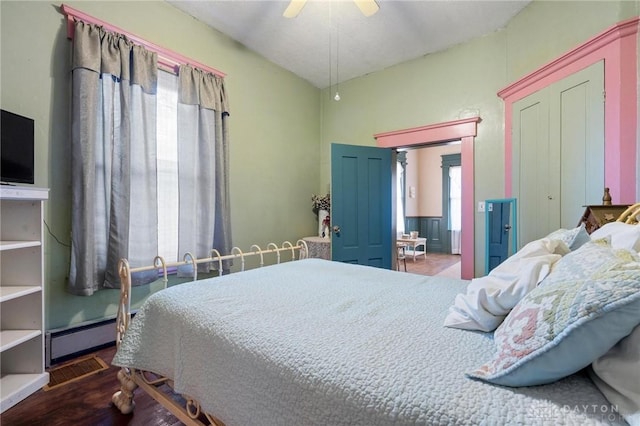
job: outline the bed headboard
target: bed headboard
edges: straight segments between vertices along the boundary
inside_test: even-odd
[[[640,203],[635,203],[629,207],[618,217],[617,221],[626,223],[631,224],[639,224],[640,220]]]

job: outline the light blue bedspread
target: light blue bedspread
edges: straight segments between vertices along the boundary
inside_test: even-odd
[[[176,286],[150,296],[136,315],[113,361],[115,365],[147,370],[174,378],[176,391],[198,398],[205,409],[229,425],[379,425],[398,424],[487,425],[520,424],[601,424],[619,421],[620,416],[611,414],[611,406],[585,374],[577,374],[550,385],[517,389],[500,387],[469,379],[464,375],[492,357],[494,347],[491,334],[442,327],[444,318],[457,293],[464,293],[467,281],[422,276],[315,259],[306,259]]]

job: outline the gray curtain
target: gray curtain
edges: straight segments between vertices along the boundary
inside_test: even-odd
[[[119,286],[117,263],[120,258],[128,258],[132,265],[149,263],[157,253],[156,146],[156,115],[157,55],[133,43],[124,36],[105,31],[102,27],[77,21],[73,46],[72,91],[72,142],[71,155],[72,177],[72,247],[68,290],[73,294],[86,296],[103,287],[115,288]]]
[[[231,252],[231,234],[229,188],[229,143],[228,128],[229,106],[222,78],[185,65],[180,67],[178,90],[178,137],[179,221],[179,234],[178,239],[179,253],[190,252],[198,258],[209,256],[212,247],[224,254]]]

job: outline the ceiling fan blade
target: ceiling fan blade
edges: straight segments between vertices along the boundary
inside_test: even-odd
[[[364,15],[366,17],[372,16],[374,14],[379,10],[379,7],[375,0],[354,0],[355,3]]]
[[[283,16],[287,18],[293,18],[297,16],[300,12],[306,3],[307,0],[291,0],[288,6],[285,11],[284,10]]]

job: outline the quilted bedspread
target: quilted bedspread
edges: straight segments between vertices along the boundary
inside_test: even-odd
[[[429,277],[315,259],[306,259],[176,286],[150,296],[134,317],[112,364],[151,371],[174,378],[176,391],[198,398],[204,408],[229,425],[356,425],[427,424],[431,425],[526,424],[573,425],[623,423],[585,373],[576,374],[550,385],[521,388],[506,388],[469,379],[464,375],[490,359],[495,350],[492,334],[443,327],[443,321],[457,293],[464,293],[468,281]]]

